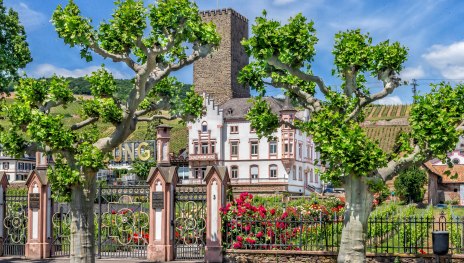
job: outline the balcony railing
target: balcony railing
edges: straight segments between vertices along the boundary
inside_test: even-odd
[[[211,154],[190,154],[189,157],[189,161],[216,161],[217,159],[217,154],[215,153]]]

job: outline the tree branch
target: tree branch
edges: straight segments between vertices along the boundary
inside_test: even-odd
[[[139,122],[150,122],[156,120],[174,120],[178,118],[176,116],[172,116],[156,115],[152,115],[154,116],[146,117],[138,117],[137,120]]]
[[[350,114],[345,121],[351,120],[357,117],[361,111],[363,107],[373,102],[383,98],[387,96],[393,92],[396,88],[400,86],[400,78],[396,76],[396,74],[391,70],[385,70],[378,75],[378,79],[382,81],[384,85],[383,90],[370,96],[361,97],[358,104],[355,108]]]
[[[278,58],[274,56],[273,56],[267,60],[268,64],[273,66],[277,68],[282,69],[287,71],[291,74],[303,80],[308,82],[312,82],[316,83],[320,90],[326,96],[329,92],[329,90],[320,77],[312,75],[305,73],[298,69],[293,68],[285,64],[278,60]]]
[[[114,54],[105,50],[99,46],[97,42],[94,41],[96,40],[91,40],[91,45],[89,46],[94,52],[98,54],[104,58],[109,58],[113,60],[113,62],[125,62],[127,66],[133,70],[133,71],[137,72],[140,70],[141,66],[131,59],[128,53],[122,55],[118,54]]]
[[[48,113],[51,108],[57,107],[64,104],[64,102],[60,101],[49,101],[40,107],[39,108],[40,111],[44,113]]]
[[[97,117],[91,117],[81,122],[74,124],[71,126],[71,130],[77,130],[82,128],[86,126],[96,122],[99,118]]]
[[[290,85],[286,83],[282,83],[276,82],[273,79],[271,83],[264,82],[267,84],[279,88],[287,89],[288,90],[297,96],[301,99],[307,104],[305,108],[309,109],[312,112],[317,112],[321,110],[322,108],[321,102],[313,96],[301,90],[299,86],[295,85]]]
[[[417,163],[419,163],[423,161],[423,159],[418,159],[417,157],[421,152],[421,148],[417,145],[416,145],[412,153],[409,154],[403,157],[398,160],[393,160],[388,163],[387,166],[377,169],[377,174],[381,176],[384,181],[388,180],[391,176],[400,172],[408,168]],[[431,154],[426,154],[425,159],[428,159],[432,158]]]

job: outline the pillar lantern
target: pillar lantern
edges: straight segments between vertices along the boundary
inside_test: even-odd
[[[156,135],[157,143],[157,164],[160,166],[170,166],[170,158],[169,154],[170,150],[170,130],[173,128],[165,124],[157,126],[157,137]]]

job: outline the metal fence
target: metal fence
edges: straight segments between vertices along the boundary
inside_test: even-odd
[[[319,251],[337,252],[340,244],[343,222],[343,217],[338,215],[327,216],[321,214],[320,216],[308,218],[302,216],[292,217],[285,220],[248,220],[240,218],[225,220],[224,225],[224,244],[227,249],[260,250],[286,250]],[[460,217],[447,215],[442,212],[439,216],[419,216],[403,217],[397,216],[373,217],[369,218],[366,236],[366,246],[367,252],[381,254],[385,253],[394,254],[433,254],[432,243],[432,231],[449,231],[450,243],[450,253],[457,254],[464,254],[464,217]]]

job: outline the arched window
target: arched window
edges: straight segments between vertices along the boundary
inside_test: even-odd
[[[202,124],[202,128],[201,128],[203,133],[206,133],[208,130],[207,122],[205,120]]]
[[[236,166],[231,166],[231,178],[235,179],[238,178],[238,167]]]
[[[277,178],[277,173],[278,169],[277,165],[270,165],[269,168],[269,177],[272,178]]]
[[[251,165],[250,168],[250,177],[253,179],[257,179],[259,176],[259,167],[256,165]]]

